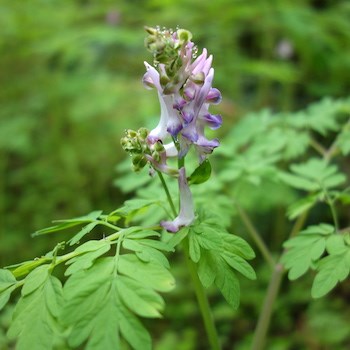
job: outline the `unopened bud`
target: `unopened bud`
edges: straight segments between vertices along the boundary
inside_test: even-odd
[[[159,141],[154,144],[154,149],[155,151],[160,153],[165,151],[164,145]]]
[[[147,163],[147,159],[142,155],[137,155],[133,157],[132,162],[133,166],[133,170],[137,172],[143,169],[144,167]]]
[[[190,76],[190,80],[194,82],[194,83],[199,85],[203,85],[205,78],[205,76],[203,72],[200,72],[196,74]]]
[[[137,132],[138,136],[141,140],[145,140],[147,137],[149,133],[148,129],[144,128],[139,128]]]
[[[152,35],[156,35],[157,33],[157,29],[152,27],[146,26],[144,28],[148,33]]]
[[[137,132],[131,129],[129,129],[125,131],[126,137],[131,138],[135,138],[137,136]]]
[[[156,162],[160,162],[161,158],[159,153],[157,151],[153,151],[155,152],[152,152],[152,157]]]
[[[177,35],[180,41],[184,43],[185,43],[189,42],[192,38],[192,33],[190,31],[183,29],[178,29],[177,31]]]

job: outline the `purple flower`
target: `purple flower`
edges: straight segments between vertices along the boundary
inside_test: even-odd
[[[180,198],[180,208],[179,215],[172,221],[165,221],[161,222],[161,226],[165,228],[168,232],[176,232],[182,227],[190,225],[194,221],[195,217],[194,210],[194,206],[191,192],[187,182],[185,169],[183,166],[179,171],[179,175],[178,179]]]
[[[194,45],[192,42],[188,42],[179,52],[179,58],[182,63],[173,80],[169,79],[166,84],[162,84],[162,77],[166,76],[166,68],[165,64],[159,63],[157,69],[145,62],[147,71],[143,78],[145,86],[157,89],[161,112],[160,119],[157,126],[150,133],[148,139],[151,144],[159,140],[165,142],[166,138],[171,137],[178,140],[180,145],[179,157],[184,157],[187,153],[192,144],[198,152],[199,157],[201,161],[219,145],[218,140],[207,140],[204,134],[205,125],[212,129],[216,129],[220,127],[222,123],[222,119],[220,115],[213,115],[209,113],[209,108],[210,104],[218,104],[221,100],[221,94],[219,90],[212,87],[212,83],[214,76],[214,70],[211,66],[212,62],[212,54],[208,57],[206,48],[192,63]],[[175,46],[178,39],[174,32],[172,37]]]

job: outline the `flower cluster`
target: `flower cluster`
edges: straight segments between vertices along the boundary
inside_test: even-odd
[[[208,56],[206,48],[195,60],[197,49],[191,39],[191,33],[182,29],[175,31],[146,28],[150,34],[146,41],[147,48],[154,54],[154,67],[145,62],[147,71],[143,78],[144,85],[149,88],[157,88],[161,111],[161,116],[158,124],[150,133],[148,139],[151,144],[160,140],[164,143],[169,136],[178,143],[179,147],[172,143],[168,147],[168,155],[177,154],[173,147],[177,147],[178,155],[181,159],[186,155],[191,145],[195,146],[201,162],[205,159],[207,154],[211,153],[220,143],[217,139],[209,140],[205,137],[204,130],[205,126],[215,129],[220,128],[222,121],[221,116],[210,114],[208,109],[210,104],[218,104],[221,100],[221,94],[219,90],[212,87],[212,83],[214,75],[214,70],[211,66],[212,62],[212,55]]]
[[[157,126],[148,133],[143,128],[138,131],[128,130],[122,141],[122,146],[132,157],[134,171],[142,169],[148,162],[157,173],[164,173],[178,178],[180,208],[178,216],[172,221],[165,221],[160,224],[170,232],[177,232],[181,227],[190,225],[195,218],[192,194],[189,187],[183,160],[192,146],[198,154],[200,165],[198,169],[207,168],[205,160],[208,154],[212,153],[213,149],[219,146],[219,141],[215,139],[210,140],[205,137],[205,126],[214,129],[220,128],[222,121],[221,116],[209,113],[209,105],[221,102],[221,94],[219,90],[212,87],[214,72],[212,66],[212,56],[208,54],[205,48],[197,58],[197,48],[191,40],[193,35],[187,30],[179,29],[175,31],[164,29],[147,27],[146,29],[149,34],[145,42],[148,49],[152,52],[154,60],[153,65],[145,62],[146,72],[143,78],[144,85],[148,88],[157,90],[161,109],[160,118]],[[179,169],[171,168],[167,163],[169,157],[178,157]]]

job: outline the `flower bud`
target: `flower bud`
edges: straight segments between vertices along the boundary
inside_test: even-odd
[[[144,28],[148,33],[152,35],[156,35],[157,33],[157,29],[152,27],[146,26]]]
[[[154,149],[155,151],[160,153],[165,151],[165,149],[162,143],[162,142],[159,141],[154,144]]]
[[[148,129],[144,128],[139,128],[137,134],[139,139],[142,140],[146,140],[147,137],[149,133]]]
[[[183,29],[178,29],[177,31],[177,35],[181,43],[185,43],[189,42],[192,38],[192,33],[190,31]]]
[[[135,138],[137,136],[137,132],[131,129],[129,129],[125,131],[126,137],[131,138]]]
[[[203,85],[205,78],[205,76],[203,72],[200,72],[190,76],[190,80],[194,82],[194,83],[199,85]]]
[[[152,157],[156,162],[160,162],[161,158],[160,154],[156,151],[152,152]]]

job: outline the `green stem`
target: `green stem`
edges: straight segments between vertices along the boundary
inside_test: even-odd
[[[189,246],[188,239],[187,236],[184,240],[184,248],[185,256],[192,281],[197,299],[200,309],[204,323],[211,350],[220,350],[221,348],[210,307],[204,288],[198,277],[196,265],[191,259],[189,255]]]
[[[335,228],[335,232],[338,232],[339,230],[339,225],[338,218],[334,204],[334,201],[330,196],[326,188],[323,188],[323,192],[325,197],[325,200],[328,205],[330,208],[331,213],[333,220]]]
[[[265,243],[262,239],[260,235],[254,226],[246,212],[240,206],[237,202],[236,204],[236,208],[237,206],[238,213],[248,232],[254,241],[263,256],[270,266],[273,269],[275,265],[275,261]]]
[[[185,166],[185,157],[180,158],[178,155],[178,169],[180,169]],[[180,152],[180,145],[178,139],[177,139],[174,137],[172,137],[172,139],[178,152],[179,155]]]
[[[264,301],[263,305],[254,334],[252,346],[251,350],[260,350],[264,349],[265,342],[271,319],[274,304],[277,297],[283,276],[284,269],[282,264],[280,262],[284,252],[283,252],[278,260],[279,262],[274,265],[273,272],[271,276],[268,288]],[[292,229],[290,233],[288,238],[291,238],[298,234],[302,227],[308,215],[308,210],[303,215],[299,216]]]
[[[184,240],[184,248],[185,256],[192,281],[197,299],[198,304],[200,309],[204,324],[209,342],[211,350],[220,350],[221,348],[213,318],[208,300],[203,286],[198,276],[196,264],[192,261],[189,255],[189,245],[187,236]],[[185,166],[185,157],[178,157],[178,170]],[[173,137],[173,141],[178,152],[180,151],[180,146],[178,140]],[[168,199],[171,206],[173,207],[170,195]]]
[[[254,335],[252,346],[251,350],[263,350],[265,345],[267,332],[269,327],[273,310],[274,303],[279,291],[283,275],[283,267],[281,264],[277,263],[272,274],[264,301],[263,306]]]
[[[335,227],[335,232],[338,232],[339,230],[339,225],[338,218],[335,208],[333,200],[329,200],[329,202],[328,203],[330,208],[334,223]]]
[[[177,212],[175,208],[174,204],[167,185],[161,172],[159,171],[157,171],[159,177],[165,192],[170,206],[173,214],[176,218],[177,215]]]

